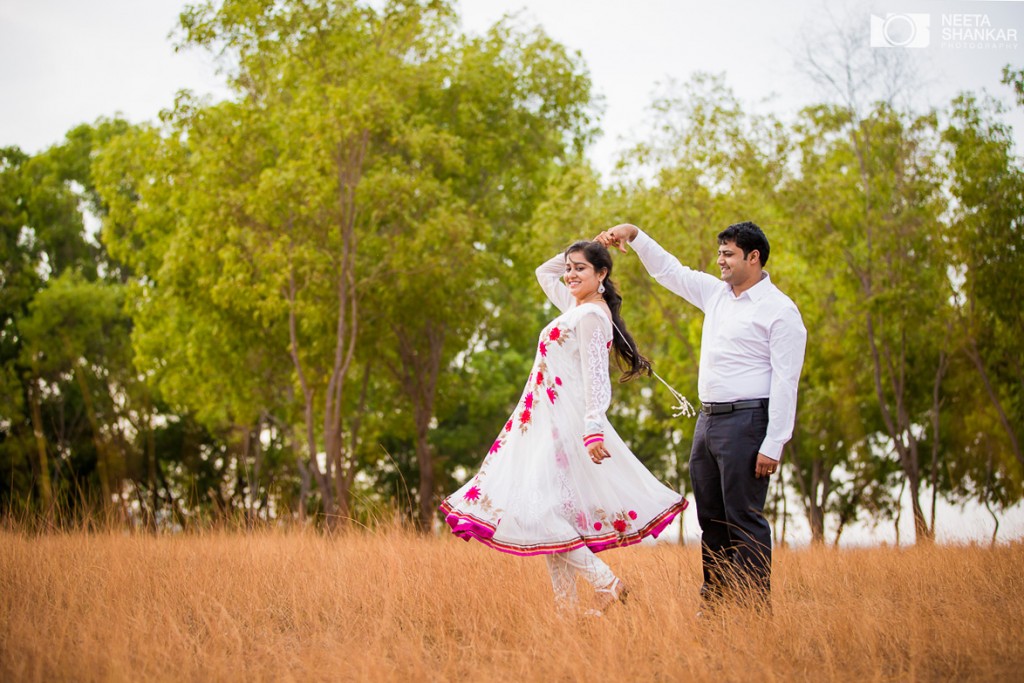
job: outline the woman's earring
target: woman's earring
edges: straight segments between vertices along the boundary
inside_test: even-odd
[[[599,294],[603,294],[605,292],[605,288],[602,280],[597,290]]]

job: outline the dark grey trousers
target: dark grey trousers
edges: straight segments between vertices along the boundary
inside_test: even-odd
[[[771,527],[762,514],[770,481],[768,477],[756,478],[754,473],[758,450],[765,436],[768,422],[767,406],[714,415],[700,413],[696,425],[690,461],[690,474],[702,536],[703,584],[700,595],[711,600],[723,597],[724,589],[754,590],[754,597],[767,597],[770,592],[771,550]]]

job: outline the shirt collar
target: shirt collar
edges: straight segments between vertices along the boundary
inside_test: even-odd
[[[748,289],[736,299],[747,294],[754,302],[759,301],[769,294],[773,286],[770,279],[768,271],[762,271],[762,276],[758,283]]]

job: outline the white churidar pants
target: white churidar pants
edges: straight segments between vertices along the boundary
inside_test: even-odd
[[[604,561],[597,557],[595,553],[585,546],[568,552],[545,555],[555,596],[556,604],[559,608],[575,608],[577,604],[576,577],[581,574],[595,589],[606,589],[611,587],[616,578],[613,572]]]

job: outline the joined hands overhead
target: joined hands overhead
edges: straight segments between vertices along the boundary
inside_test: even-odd
[[[608,248],[615,246],[621,253],[628,253],[626,245],[634,239],[638,233],[638,228],[630,224],[619,224],[608,230],[602,231],[593,239]]]

